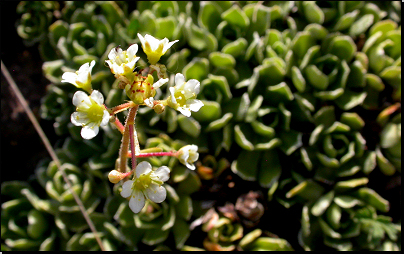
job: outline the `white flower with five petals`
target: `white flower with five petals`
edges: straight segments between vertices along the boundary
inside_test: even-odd
[[[94,60],[90,62],[92,63],[86,63],[81,66],[78,71],[74,72],[76,73],[70,72],[65,72],[62,76],[62,81],[60,82],[66,82],[70,83],[79,88],[81,88],[89,93],[91,93],[92,88],[91,83],[91,71],[95,64]]]
[[[150,162],[143,161],[137,165],[136,170],[136,175],[133,180],[129,180],[124,183],[122,187],[121,196],[125,198],[130,197],[129,204],[130,209],[135,213],[139,213],[145,205],[145,199],[148,199],[155,203],[159,203],[163,202],[166,198],[166,189],[162,186],[164,182],[168,180],[170,171],[168,167],[164,166],[158,168],[157,170],[153,171]]]
[[[167,100],[167,104],[171,107],[180,112],[187,117],[191,117],[191,111],[197,112],[204,105],[202,101],[196,99],[197,94],[199,93],[200,87],[200,83],[197,79],[192,79],[186,82],[185,81],[185,76],[178,72],[175,76],[175,86],[169,88],[170,95]]]
[[[195,170],[195,165],[192,164],[197,161],[199,157],[199,153],[198,152],[197,153],[198,147],[197,145],[187,145],[183,147],[178,151],[177,157],[181,163],[182,163],[190,169],[193,170]]]
[[[138,33],[138,36],[142,45],[143,50],[147,56],[148,60],[149,60],[150,64],[154,65],[155,64],[160,60],[161,56],[165,54],[168,49],[175,43],[179,40],[177,40],[171,42],[166,38],[162,39],[164,40],[159,40],[152,36],[148,34],[145,35],[145,37]]]
[[[74,94],[73,99],[73,103],[76,107],[76,111],[71,116],[71,121],[74,125],[83,127],[81,131],[81,136],[85,139],[91,139],[97,135],[99,131],[99,126],[104,126],[108,124],[110,117],[109,113],[103,105],[104,101],[103,95],[98,91],[94,90],[89,97],[84,91],[78,91]]]
[[[115,74],[115,77],[127,83],[132,82],[131,78],[133,78],[133,70],[137,61],[141,58],[136,56],[138,49],[138,44],[133,44],[125,51],[118,47],[113,48],[108,55],[109,60],[106,61],[110,68],[112,73]]]

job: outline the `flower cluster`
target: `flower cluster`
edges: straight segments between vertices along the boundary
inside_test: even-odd
[[[162,113],[167,105],[187,117],[191,117],[191,111],[196,112],[205,104],[195,98],[200,90],[200,82],[194,78],[187,81],[182,73],[175,74],[175,86],[169,88],[169,96],[164,100],[155,100],[156,90],[168,82],[166,66],[158,62],[176,41],[169,42],[167,38],[159,40],[148,34],[144,37],[138,33],[139,40],[150,64],[148,68],[139,69],[136,65],[140,58],[136,55],[138,51],[138,44],[131,44],[125,51],[118,47],[112,48],[109,53],[106,62],[112,73],[119,82],[119,88],[124,90],[131,101],[109,109],[104,103],[104,98],[101,92],[92,88],[91,79],[91,71],[95,65],[95,61],[83,64],[77,72],[65,72],[62,77],[62,82],[67,82],[85,91],[77,91],[73,96],[73,104],[77,109],[71,116],[71,121],[74,125],[82,127],[81,136],[85,139],[93,139],[99,132],[99,128],[105,126],[110,122],[116,126],[123,136],[118,162],[115,169],[110,172],[108,176],[109,180],[115,184],[123,181],[121,196],[129,199],[129,207],[135,213],[139,213],[143,208],[147,199],[159,204],[166,199],[166,190],[163,185],[169,178],[170,170],[166,165],[153,170],[151,164],[146,161],[136,164],[136,157],[167,156],[175,157],[192,171],[196,168],[193,164],[199,157],[197,145],[187,145],[177,151],[165,152],[141,152],[134,125],[136,113],[140,105],[144,105],[153,109],[157,113]],[[114,114],[130,109],[124,126]],[[132,169],[127,173],[127,158],[132,158]],[[132,181],[125,178],[133,174]]]

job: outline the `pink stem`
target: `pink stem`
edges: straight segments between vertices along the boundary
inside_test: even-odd
[[[135,152],[134,135],[134,129],[132,124],[130,124],[129,127],[130,146],[132,153],[131,151],[132,167],[132,171],[134,171],[136,167],[136,156],[134,150]]]
[[[176,154],[176,151],[171,151],[169,152],[162,152],[146,153],[141,153],[136,156],[137,157],[142,158],[146,157],[159,156],[174,156],[175,158]],[[133,153],[132,152],[128,152],[127,155],[127,157],[132,157]]]

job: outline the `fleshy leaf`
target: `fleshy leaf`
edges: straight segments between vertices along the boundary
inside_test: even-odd
[[[309,23],[314,23],[321,24],[324,22],[324,18],[325,16],[321,8],[314,2],[309,1],[305,1],[301,4],[303,4],[304,12],[305,16]]]
[[[234,68],[236,62],[233,56],[232,55],[219,52],[213,52],[209,54],[209,58],[212,64],[217,67],[224,68]]]
[[[350,27],[356,19],[360,11],[359,10],[355,10],[355,11],[347,13],[344,14],[344,15],[339,18],[333,29],[335,31],[339,31],[344,30]]]
[[[329,192],[318,199],[314,204],[311,209],[311,213],[315,216],[319,216],[323,214],[330,205],[334,197],[334,191],[331,191]]]
[[[200,122],[207,122],[216,120],[220,117],[221,113],[221,111],[220,104],[215,101],[210,101],[202,100],[204,106],[200,108],[201,109],[197,112],[192,112],[192,115],[195,119],[196,120]]]
[[[355,188],[362,185],[366,185],[368,182],[369,181],[368,178],[360,178],[356,179],[353,179],[344,181],[340,181],[335,185],[335,189],[338,190],[343,190]]]
[[[281,174],[282,169],[280,163],[278,155],[276,150],[272,149],[267,151],[263,152],[261,159],[260,168],[258,173],[258,177],[260,185],[265,188],[269,188],[273,186],[278,180]]]
[[[181,114],[182,115],[178,115],[178,122],[181,129],[186,133],[191,136],[195,138],[199,136],[201,130],[201,126],[200,125],[196,120],[191,117],[186,117]]]
[[[335,55],[339,58],[347,61],[348,63],[353,58],[355,53],[356,53],[357,48],[355,43],[354,42],[351,37],[347,36],[337,36],[332,40],[328,49],[330,53]]]
[[[250,22],[243,10],[242,11],[238,5],[232,5],[232,7],[228,9],[224,12],[221,15],[222,19],[228,22],[228,23],[241,28],[241,29],[245,29],[250,23]]]
[[[231,55],[236,58],[237,57],[243,54],[243,51],[244,53],[246,49],[248,44],[247,40],[243,38],[238,38],[238,39],[224,46],[221,51],[225,54]]]
[[[336,104],[341,108],[344,110],[349,110],[363,103],[367,95],[367,93],[365,92],[355,92],[347,90],[344,94],[335,100]]]
[[[374,207],[378,210],[382,212],[388,212],[389,210],[389,202],[383,198],[373,190],[366,187],[363,187],[356,191],[354,194],[356,197]]]
[[[214,131],[224,127],[228,122],[232,119],[233,115],[232,113],[227,113],[223,115],[222,118],[216,120],[209,123],[205,130],[207,132]]]
[[[195,57],[195,58],[184,67],[183,72],[187,80],[191,79],[195,79],[199,81],[200,81],[206,78],[208,74],[209,64],[209,63],[208,59]]]
[[[241,151],[237,159],[233,161],[231,165],[231,169],[234,173],[238,175],[243,179],[249,181],[255,181],[257,178],[257,174],[259,158],[261,152],[253,151],[248,151],[242,150],[244,151]]]
[[[366,32],[366,31],[373,23],[374,19],[374,15],[370,14],[367,14],[363,16],[358,20],[354,22],[350,28],[349,31],[350,36],[353,37],[357,36]]]
[[[328,87],[329,83],[329,78],[320,70],[314,65],[310,65],[306,67],[305,72],[308,81],[311,85],[320,90],[324,90]]]
[[[384,174],[389,176],[393,175],[396,171],[395,167],[389,161],[382,153],[379,147],[377,147],[376,150],[376,154],[377,164],[381,170]]]
[[[292,81],[296,89],[300,92],[304,92],[306,86],[306,82],[302,74],[299,69],[295,66],[293,66],[291,70],[292,70],[291,73],[292,77]]]

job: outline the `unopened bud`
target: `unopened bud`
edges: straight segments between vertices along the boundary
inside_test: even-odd
[[[120,172],[116,170],[112,170],[108,175],[108,177],[109,181],[115,184],[117,183],[125,177],[125,175]]]
[[[153,108],[156,113],[159,114],[163,113],[165,109],[165,106],[162,104],[155,104]]]

